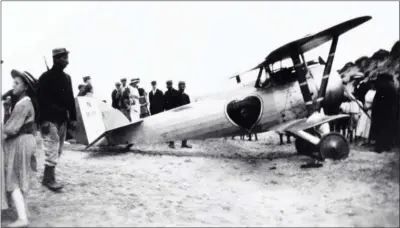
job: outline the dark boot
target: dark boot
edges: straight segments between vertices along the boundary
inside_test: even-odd
[[[183,148],[192,148],[192,146],[187,144],[187,140],[183,140],[181,146]]]
[[[175,149],[175,146],[174,141],[170,141],[169,143],[169,147],[172,149]]]
[[[53,191],[57,191],[61,190],[63,186],[60,184],[56,182],[55,177],[55,167],[47,166],[45,166],[44,174],[43,177],[42,184],[48,188]]]

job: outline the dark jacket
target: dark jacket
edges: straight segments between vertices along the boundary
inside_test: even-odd
[[[61,70],[57,69],[53,67],[53,68],[43,73],[40,77],[38,81],[38,89],[37,93],[40,113],[40,122],[48,121],[52,122],[61,123],[69,120],[72,121],[77,121],[76,114],[75,101],[73,93],[72,84],[70,76]]]
[[[190,104],[190,100],[189,96],[185,93],[179,92],[179,106],[183,106],[189,104]]]
[[[154,115],[164,111],[164,95],[162,91],[158,89],[156,89],[155,95],[151,90],[149,94],[150,110],[151,115]]]
[[[15,105],[18,101],[18,97],[17,97],[13,94],[13,90],[10,90],[8,91],[4,94],[2,96],[2,100],[5,101],[7,97],[9,97],[10,95],[11,99],[11,109],[12,111]]]
[[[180,96],[178,91],[173,88],[171,90],[167,90],[164,94],[164,110],[170,110],[179,106],[179,96]]]
[[[117,109],[121,108],[119,107],[119,103],[121,99],[122,95],[122,93],[119,93],[117,89],[114,89],[111,96],[112,98],[112,107],[116,109]]]

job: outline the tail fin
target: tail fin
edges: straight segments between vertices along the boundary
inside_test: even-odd
[[[75,131],[73,132],[73,136],[78,143],[85,145],[89,145],[105,132],[113,129],[128,125],[131,123],[120,111],[113,108],[109,106],[105,103],[98,99],[91,97],[77,97],[76,101],[77,123]],[[107,142],[104,141],[97,144],[103,144]]]

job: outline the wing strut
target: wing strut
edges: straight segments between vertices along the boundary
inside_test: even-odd
[[[321,82],[321,83],[316,102],[315,110],[318,111],[321,109],[323,100],[325,96],[328,83],[331,70],[335,54],[339,36],[337,36],[337,35],[333,37],[328,57],[326,64],[324,68],[323,76]]]
[[[313,106],[314,107],[311,94],[306,77],[307,72],[305,68],[306,68],[306,64],[305,62],[301,63],[299,56],[300,54],[298,48],[296,47],[297,48],[292,48],[291,55],[291,59],[292,59],[295,70],[298,77],[298,80],[305,104],[309,114],[310,116],[313,112],[314,110]]]

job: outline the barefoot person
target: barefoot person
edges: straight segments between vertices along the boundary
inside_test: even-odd
[[[14,80],[13,93],[18,99],[9,119],[5,124],[3,129],[4,149],[4,177],[6,191],[11,194],[11,198],[16,209],[18,217],[16,221],[10,224],[9,227],[20,227],[28,225],[27,208],[26,198],[29,188],[32,171],[37,170],[33,163],[36,149],[36,143],[35,134],[39,116],[37,112],[38,108],[35,101],[35,87],[34,82],[23,73],[13,70],[11,73]]]
[[[68,58],[69,52],[64,48],[53,49],[53,67],[44,73],[43,73],[38,82],[38,99],[40,107],[40,112],[41,132],[43,139],[45,154],[45,166],[42,184],[54,191],[60,190],[63,186],[56,181],[55,174],[55,167],[58,163],[59,157],[62,153],[64,142],[66,138],[67,128],[68,121],[76,121],[76,114],[75,103],[71,80],[70,76],[63,71],[69,63]]]

